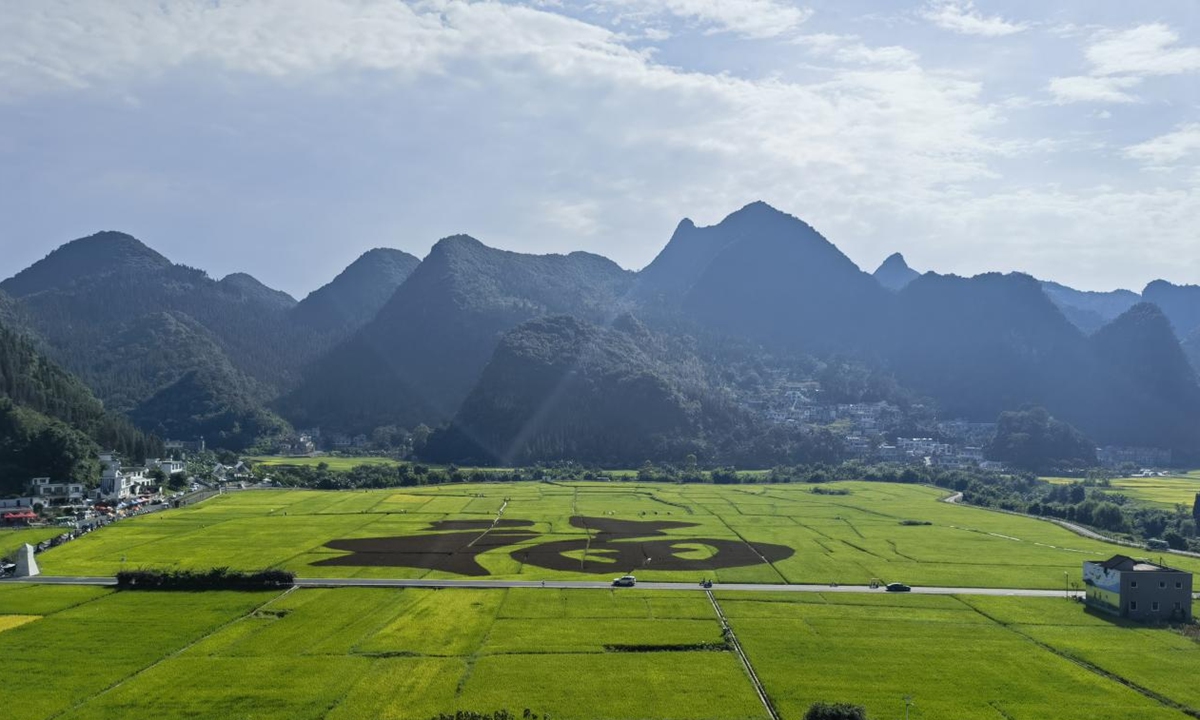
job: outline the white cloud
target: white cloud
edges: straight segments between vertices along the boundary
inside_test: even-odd
[[[1119,281],[1123,273],[1155,273],[1154,258],[1178,257],[1192,247],[1200,206],[1196,189],[1117,187],[1024,189],[1009,171],[1036,172],[1036,183],[1085,153],[1054,147],[1062,137],[1022,139],[1005,114],[1018,105],[992,101],[983,83],[960,67],[937,71],[910,47],[870,45],[852,34],[811,34],[768,46],[779,73],[700,71],[664,64],[639,47],[646,35],[626,34],[544,10],[504,3],[373,0],[174,0],[39,0],[6,6],[0,25],[0,180],[18,176],[21,199],[0,196],[12,237],[64,237],[45,230],[63,213],[76,223],[111,227],[156,226],[159,237],[179,237],[179,260],[207,266],[204,251],[240,264],[256,249],[246,238],[291,238],[308,252],[263,251],[264,280],[285,271],[318,284],[311,253],[332,238],[361,238],[365,248],[402,236],[412,251],[444,234],[467,231],[492,244],[528,251],[593,250],[635,267],[649,260],[682,214],[707,223],[759,197],[807,219],[853,256],[874,258],[895,250],[926,248],[944,270],[1024,269],[1051,276],[1089,257],[1091,285]],[[1058,78],[1062,98],[1125,101],[1140,75]],[[670,10],[707,29],[766,35],[768,26],[715,13],[716,2]],[[1156,254],[1132,253],[1132,269],[1126,237],[1152,234]],[[822,58],[817,72],[786,73],[804,51]],[[139,177],[161,190],[150,204],[132,188]],[[1128,149],[1157,163],[1184,150]],[[795,33],[806,13],[769,25]],[[1066,166],[1064,176],[1094,176],[1090,165]],[[115,178],[111,192],[83,184],[99,177]],[[123,96],[143,101],[137,108],[114,100]],[[690,38],[726,47],[725,38]],[[698,44],[671,59],[706,51]]]
[[[798,36],[793,43],[804,47],[812,54],[831,58],[839,62],[852,65],[871,65],[901,67],[916,66],[920,55],[902,46],[881,46],[875,47],[864,44],[857,36],[817,33]]]
[[[1059,103],[1090,102],[1131,103],[1139,99],[1125,91],[1138,85],[1147,77],[1184,74],[1200,71],[1200,47],[1178,47],[1179,35],[1164,23],[1152,23],[1121,31],[1103,30],[1093,34],[1091,44],[1085,49],[1085,56],[1092,66],[1088,75],[1052,79],[1047,88]]]
[[[1149,165],[1162,166],[1174,163],[1194,155],[1200,155],[1200,123],[1187,123],[1179,126],[1170,132],[1147,141],[1125,148],[1124,155],[1129,158],[1140,161]]]
[[[1141,79],[1134,77],[1111,77],[1074,76],[1068,77],[1053,78],[1047,87],[1054,96],[1057,103],[1061,104],[1087,102],[1132,103],[1138,99],[1125,91],[1140,84]]]
[[[699,23],[711,32],[728,32],[752,38],[768,38],[790,33],[807,21],[814,14],[811,9],[799,6],[785,0],[606,0],[598,5],[608,10],[616,10],[628,16],[643,16],[668,15]]]
[[[1008,21],[998,16],[985,16],[977,10],[971,0],[935,0],[928,3],[921,13],[923,17],[943,29],[962,34],[995,37],[1005,36],[1019,33],[1026,29],[1026,25]]]
[[[1179,35],[1165,24],[1155,23],[1140,26],[1124,31],[1106,31],[1099,34],[1095,42],[1086,50],[1086,57],[1093,65],[1093,75],[1120,75],[1124,74],[1140,76],[1171,75],[1200,71],[1200,47],[1177,47]]]

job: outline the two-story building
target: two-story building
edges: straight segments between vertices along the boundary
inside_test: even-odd
[[[108,500],[122,500],[131,497],[137,493],[141,487],[149,485],[152,481],[146,477],[144,468],[135,468],[123,467],[116,453],[106,453],[99,456],[99,460],[103,466],[98,498]]]
[[[1143,560],[1138,560],[1122,555],[1117,555],[1106,561],[1088,561],[1083,563],[1083,577],[1085,585],[1085,604],[1098,610],[1134,620],[1146,622],[1189,622],[1192,618],[1192,577],[1191,573]]]
[[[48,477],[32,478],[29,487],[29,493],[34,502],[40,502],[46,505],[55,505],[70,504],[81,502],[86,496],[86,489],[83,484],[71,482],[55,482]]]
[[[147,467],[162,470],[167,476],[181,474],[186,472],[186,464],[183,460],[163,459],[148,459],[146,463]]]

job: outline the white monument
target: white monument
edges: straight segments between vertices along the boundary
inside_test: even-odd
[[[40,574],[40,570],[37,564],[35,557],[34,548],[30,544],[26,544],[18,550],[16,564],[15,577],[32,577]]]

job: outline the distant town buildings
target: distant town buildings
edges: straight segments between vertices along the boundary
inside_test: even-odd
[[[1085,602],[1089,607],[1118,616],[1145,622],[1162,622],[1167,621],[1190,622],[1192,618],[1192,574],[1145,560],[1138,560],[1122,555],[1116,555],[1105,561],[1089,561],[1083,563],[1083,579],[1086,587]]]
[[[1127,465],[1132,465],[1140,468],[1163,467],[1171,466],[1172,460],[1172,451],[1156,448],[1106,446],[1097,449],[1097,459],[1102,467],[1115,468]]]
[[[173,440],[166,440],[163,445],[170,455],[189,453],[204,453],[206,450],[205,438],[201,437],[196,440],[191,441]]]
[[[316,437],[309,433],[303,432],[296,435],[288,436],[280,439],[277,444],[276,448],[276,452],[281,455],[290,455],[294,456],[305,455],[309,455],[317,451],[317,446]]]
[[[895,462],[947,468],[981,468],[993,470],[1004,469],[1001,464],[985,460],[983,448],[992,440],[996,430],[996,423],[972,422],[960,419],[935,422],[927,415],[921,425],[932,434],[924,437],[908,437],[895,435],[903,428],[913,426],[911,410],[908,415],[898,406],[887,402],[851,403],[821,403],[821,385],[818,381],[788,382],[777,383],[773,394],[748,403],[773,423],[801,426],[826,426],[841,434],[847,458],[873,462]]]

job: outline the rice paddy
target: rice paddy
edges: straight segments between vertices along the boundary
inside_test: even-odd
[[[388,718],[422,720],[457,711],[529,710],[561,720],[759,719],[768,717],[706,594],[700,592],[539,588],[494,589],[334,588],[251,593],[117,592],[105,588],[0,583],[0,685],[6,689],[5,720],[231,718],[365,720]],[[108,574],[124,567],[283,567],[304,576],[553,579],[598,579],[636,569],[639,578],[695,582],[697,566],[719,581],[864,583],[873,578],[931,585],[1063,588],[1064,579],[1077,579],[1081,560],[1115,554],[1117,548],[1076,536],[1050,523],[939,502],[942,492],[917,486],[842,482],[843,495],[813,494],[808,486],[727,486],[523,483],[506,485],[463,485],[361,492],[247,491],[218,497],[195,506],[126,520],[38,555],[48,574]],[[716,598],[781,718],[799,720],[814,701],[864,704],[872,718],[902,717],[908,696],[910,718],[1107,720],[1176,718],[1200,711],[1200,693],[1191,681],[1200,671],[1200,642],[1176,629],[1140,627],[1089,614],[1077,603],[1056,598],[730,591],[716,586]],[[485,574],[463,575],[422,555],[467,555]],[[755,561],[722,565],[722,549],[737,545],[759,554]],[[326,560],[379,551],[387,564],[325,564]],[[650,559],[633,569],[624,543],[638,546]]]
[[[1077,536],[1050,523],[940,502],[941,490],[919,486],[850,482],[835,485],[848,495],[815,494],[804,485],[729,486],[616,483],[469,484],[363,491],[250,490],[220,496],[191,507],[124,520],[38,556],[44,573],[55,575],[111,575],[123,568],[284,568],[302,577],[390,577],[403,578],[598,579],[633,571],[642,579],[679,581],[708,576],[720,582],[865,584],[873,579],[955,587],[1018,587],[1056,589],[1080,580],[1081,560],[1112,556],[1119,548]],[[1200,561],[1180,557],[1173,561],[1184,569],[1200,569]]]

